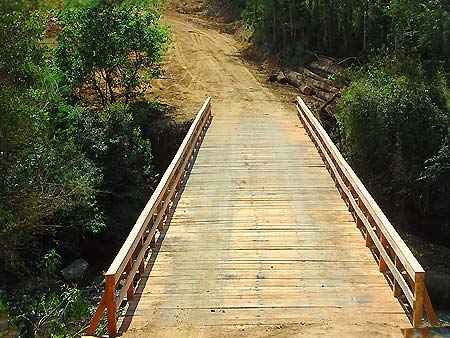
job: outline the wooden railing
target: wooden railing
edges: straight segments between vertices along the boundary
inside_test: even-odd
[[[144,271],[147,258],[155,245],[157,230],[161,232],[174,203],[179,195],[190,168],[212,118],[211,105],[211,98],[208,98],[199,112],[174,158],[128,236],[122,247],[105,275],[105,289],[99,305],[86,332],[87,335],[94,335],[106,309],[107,315],[107,329],[110,336],[117,336],[118,309],[124,301],[128,302],[133,299],[135,288]]]
[[[413,326],[418,327],[422,325],[425,313],[430,324],[437,325],[438,320],[432,306],[425,284],[425,272],[402,239],[346,161],[321,125],[300,97],[297,97],[297,107],[300,118],[308,134],[315,144],[342,197],[345,201],[366,241],[366,245],[372,252],[379,265],[379,269],[385,276],[393,291],[393,295],[398,298],[411,316]]]

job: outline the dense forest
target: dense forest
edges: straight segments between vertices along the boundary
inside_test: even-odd
[[[161,166],[155,158],[154,133],[148,125],[168,108],[144,96],[151,80],[160,74],[162,61],[171,41],[170,31],[161,22],[162,0],[16,0],[0,2],[0,189],[0,318],[7,312],[15,330],[23,336],[77,336],[83,331],[98,299],[99,269],[117,250],[136,218],[156,184]],[[450,75],[450,2],[442,0],[385,0],[371,1],[339,0],[222,0],[243,24],[257,48],[278,56],[284,66],[293,68],[305,65],[319,55],[331,56],[347,65],[345,72],[329,79],[341,83],[344,88],[335,113],[336,122],[330,133],[344,154],[395,224],[406,230],[450,247],[450,151],[449,147]],[[62,276],[61,270],[90,251],[94,253],[83,276]]]
[[[353,63],[352,67],[333,79],[345,83],[345,89],[338,103],[335,128],[329,130],[352,165],[396,223],[412,230],[450,243],[450,176],[449,119],[450,96],[448,86],[450,79],[450,2],[435,0],[330,1],[326,0],[301,1],[291,0],[231,0],[226,3],[235,15],[241,17],[255,44],[260,48],[279,56],[285,65],[292,67],[305,65],[319,54],[333,57],[344,63]]]
[[[132,225],[154,187],[157,173],[150,140],[151,136],[147,127],[154,113],[164,109],[160,104],[146,101],[143,95],[150,80],[159,74],[162,59],[170,41],[169,30],[160,23],[160,3],[155,1],[95,1],[91,0],[41,1],[20,0],[0,2],[0,127],[0,266],[1,312],[8,311],[17,331],[23,336],[70,336],[82,331],[92,311],[90,288],[81,290],[73,285],[83,276],[61,276],[61,269],[81,256],[90,257],[90,263],[109,261],[112,253],[120,246],[127,232],[120,229]],[[92,274],[101,275],[93,266]],[[90,249],[103,247],[106,252]]]

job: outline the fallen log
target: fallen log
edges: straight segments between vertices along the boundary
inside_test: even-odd
[[[337,93],[331,93],[319,90],[316,88],[315,87],[314,95],[318,98],[319,98],[325,102],[332,100],[333,96]]]
[[[287,71],[284,73],[286,77],[288,83],[293,86],[299,88],[304,84],[304,75],[301,74],[297,72],[291,71]]]
[[[299,89],[302,94],[310,96],[315,95],[315,91],[314,88],[311,87],[306,84],[302,84]]]
[[[323,77],[313,72],[306,68],[304,68],[303,71],[304,74],[309,77],[313,79],[321,82],[325,84],[329,87],[337,89],[341,89],[343,86],[333,81]]]
[[[337,92],[328,100],[324,103],[320,109],[320,111],[323,111],[329,113],[329,111],[327,109],[331,104],[332,103],[339,97],[340,97],[340,92]]]
[[[305,75],[304,82],[313,87],[321,91],[334,94],[335,93],[339,91],[339,89],[335,87],[329,85],[321,81],[315,79]]]
[[[321,73],[327,74],[330,75],[335,75],[341,72],[343,68],[330,60],[320,60],[320,59],[312,62],[307,66],[312,69],[317,70]]]

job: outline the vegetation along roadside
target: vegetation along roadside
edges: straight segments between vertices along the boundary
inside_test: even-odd
[[[81,335],[98,299],[96,276],[120,245],[155,185],[169,153],[153,152],[152,141],[161,133],[148,127],[167,114],[170,108],[143,98],[151,80],[160,74],[163,58],[171,40],[169,30],[160,21],[162,6],[161,1],[32,0],[0,2],[0,39],[3,47],[0,52],[0,178],[0,276],[0,305],[1,319],[8,316],[13,327],[0,329],[23,336],[42,336],[63,337]],[[186,126],[182,127],[172,142],[175,150]]]

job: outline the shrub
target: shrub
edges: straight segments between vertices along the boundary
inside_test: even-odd
[[[104,177],[102,185],[104,190],[120,194],[132,188],[148,191],[150,187],[148,182],[152,182],[153,172],[151,145],[149,141],[143,137],[141,129],[135,120],[133,114],[128,105],[117,103],[108,106],[100,111],[84,112],[80,117],[80,125],[79,134],[85,151],[102,169]]]
[[[87,295],[83,293],[80,289],[63,285],[56,290],[40,294],[26,295],[16,300],[14,305],[11,309],[12,321],[17,328],[19,336],[30,337],[73,337],[80,336],[83,332],[88,319],[93,311],[92,306],[88,301]]]
[[[146,81],[158,74],[160,70],[160,63],[168,42],[168,30],[160,25],[158,13],[149,9],[143,10],[138,6],[113,6],[102,2],[86,7],[63,11],[60,20],[62,31],[59,36],[56,56],[58,65],[63,72],[66,80],[74,89],[91,91],[95,93],[103,106],[119,101],[126,103],[143,92]]]
[[[104,212],[110,233],[108,245],[113,246],[121,243],[128,231],[126,229],[134,223],[138,214],[142,209],[154,186],[154,172],[152,151],[150,141],[143,134],[138,121],[133,117],[133,113],[128,105],[121,103],[114,103],[99,111],[87,111],[80,115],[78,135],[84,151],[101,171],[103,177],[97,198],[101,207]]]
[[[438,152],[425,162],[425,167],[422,171],[417,181],[417,185],[419,193],[419,200],[421,208],[426,215],[434,215],[439,217],[439,222],[441,226],[441,232],[450,238],[450,201],[448,197],[450,194],[450,150],[448,140],[447,140]]]
[[[7,249],[1,251],[0,260],[11,274],[27,274],[36,268],[36,259],[46,252],[46,241],[41,240],[66,232],[71,232],[75,240],[75,235],[82,236],[83,233],[99,231],[103,226],[96,204],[95,193],[101,176],[94,164],[85,156],[74,138],[69,136],[69,132],[60,132],[59,128],[64,126],[64,121],[59,119],[51,120],[52,113],[46,110],[41,110],[29,100],[19,97],[23,104],[13,107],[17,102],[0,102],[0,107],[6,114],[7,123],[3,124],[0,146],[0,157],[2,173],[2,180],[0,184],[0,235],[2,243]],[[63,246],[77,245],[75,242],[67,242]]]
[[[43,35],[44,29],[44,18],[36,13],[31,13],[19,2],[6,2],[0,6],[0,41],[3,45],[0,49],[0,83],[6,81],[19,84],[32,79],[37,67],[42,63],[44,50],[39,42]]]
[[[387,67],[376,65],[365,68],[344,93],[338,105],[337,117],[342,147],[351,163],[368,184],[373,192],[384,201],[394,199],[389,204],[401,217],[407,203],[414,204],[418,194],[416,182],[424,168],[425,161],[434,156],[444,141],[447,131],[447,118],[445,108],[435,91],[430,91],[430,84],[417,76],[407,75],[393,71]]]

